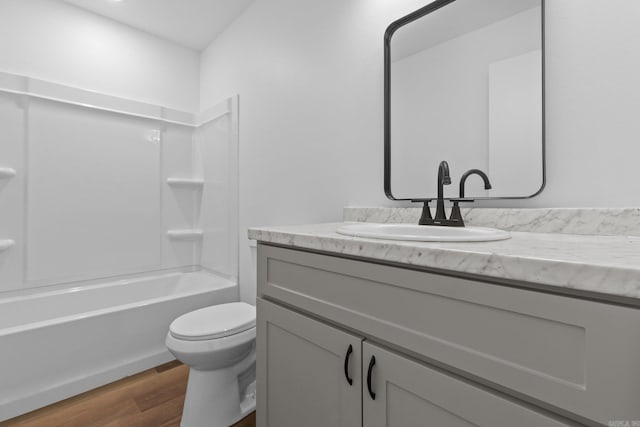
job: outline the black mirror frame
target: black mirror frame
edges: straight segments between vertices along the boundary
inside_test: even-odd
[[[391,40],[393,35],[398,29],[458,0],[436,0],[427,5],[391,23],[387,28],[384,35],[384,191],[387,198],[396,201],[422,202],[435,200],[437,198],[397,198],[393,196],[391,188],[391,72]],[[530,199],[540,194],[546,186],[546,124],[545,65],[545,0],[541,0],[541,41],[542,63],[542,162],[542,180],[541,187],[534,193],[528,196],[483,197],[463,198],[445,198],[445,200],[464,200],[468,201],[481,200],[501,200]]]

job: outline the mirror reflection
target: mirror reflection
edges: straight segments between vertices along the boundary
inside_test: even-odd
[[[390,187],[394,199],[422,199],[436,197],[438,165],[443,161],[448,161],[452,183],[444,188],[445,198],[459,198],[459,180],[469,170],[476,169],[485,172],[492,185],[488,190],[483,179],[471,177],[466,181],[465,197],[474,198],[530,197],[543,187],[543,92],[542,7],[541,0],[456,0],[397,29],[390,40],[389,95],[386,100],[390,115],[387,132],[390,145]]]

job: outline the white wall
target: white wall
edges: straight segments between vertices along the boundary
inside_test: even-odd
[[[544,192],[524,206],[603,207],[640,206],[640,181],[638,173],[640,122],[637,115],[640,108],[640,86],[637,79],[640,74],[640,27],[637,23],[640,15],[640,2],[633,0],[612,0],[604,4],[595,0],[563,0],[559,1],[547,1],[547,35],[546,96],[548,185]]]
[[[205,107],[230,94],[240,93],[240,252],[242,297],[251,301],[255,296],[249,249],[242,237],[247,227],[255,225],[303,223],[340,220],[343,205],[390,205],[382,193],[382,76],[382,36],[388,23],[427,3],[419,0],[329,0],[316,2],[293,0],[257,0],[246,12],[206,49],[201,58],[201,107]],[[613,0],[604,5],[596,0],[547,1],[547,113],[548,187],[540,197],[528,201],[495,203],[500,206],[640,206],[640,187],[636,165],[640,156],[638,109],[640,105],[640,56],[636,55],[640,47],[640,3],[636,0]]]
[[[352,204],[383,204],[385,200],[382,190],[382,39],[384,30],[391,21],[420,6],[422,1],[354,0],[330,0],[319,2],[288,0],[258,0],[206,49],[202,56],[201,81],[201,110],[227,95],[240,94],[240,276],[242,298],[250,301],[255,298],[250,251],[245,238],[247,227],[255,225],[302,223],[340,220],[343,205]]]
[[[166,41],[59,1],[45,0],[0,0],[0,71],[29,76],[89,90],[193,112],[198,112],[199,94],[198,90],[199,56],[197,52]]]

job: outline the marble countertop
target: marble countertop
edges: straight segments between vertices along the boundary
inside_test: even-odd
[[[264,242],[417,266],[560,287],[603,294],[640,299],[640,236],[602,236],[523,232],[511,231],[512,239],[490,242],[447,243],[441,242],[410,242],[360,238],[337,234],[336,229],[344,223],[329,223],[309,225],[251,228],[248,233],[250,239]]]

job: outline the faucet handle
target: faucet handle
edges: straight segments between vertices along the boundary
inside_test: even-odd
[[[418,223],[420,225],[432,225],[433,223],[433,218],[431,214],[430,208],[429,206],[430,200],[426,200],[425,202],[424,200],[423,206],[422,213]]]
[[[449,220],[453,222],[458,226],[463,227],[465,226],[464,222],[459,205],[460,202],[465,202],[465,200],[454,200],[456,199],[452,200],[453,205],[451,211]]]

